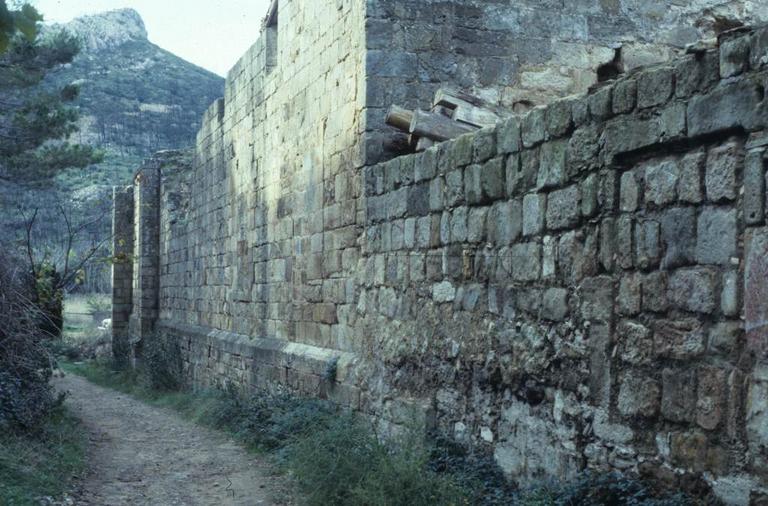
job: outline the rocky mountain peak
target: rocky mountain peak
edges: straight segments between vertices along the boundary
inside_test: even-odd
[[[77,18],[70,22],[63,25],[56,25],[55,27],[64,28],[80,36],[82,40],[84,51],[97,51],[107,49],[111,49],[131,41],[142,40],[147,40],[148,35],[143,20],[137,10],[126,8]]]

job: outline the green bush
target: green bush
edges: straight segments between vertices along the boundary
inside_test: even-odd
[[[0,504],[12,506],[19,505],[40,505],[42,497],[59,498],[67,489],[75,476],[79,476],[84,467],[87,438],[78,421],[67,414],[63,408],[58,408],[43,417],[35,430],[26,433],[12,432],[0,433]]]

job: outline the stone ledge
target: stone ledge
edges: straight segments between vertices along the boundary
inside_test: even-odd
[[[263,363],[292,368],[314,375],[323,375],[330,361],[338,359],[336,381],[343,383],[350,378],[350,371],[356,360],[355,354],[298,343],[266,338],[253,338],[240,334],[193,325],[182,324],[166,321],[160,321],[157,325],[158,332],[182,336],[198,342],[206,342],[206,346],[216,344],[216,348],[221,351]]]

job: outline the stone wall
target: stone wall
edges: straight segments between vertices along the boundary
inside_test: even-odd
[[[186,377],[193,385],[278,389],[331,398],[372,416],[385,432],[395,432],[419,419],[477,450],[491,452],[512,479],[526,483],[542,477],[573,475],[588,467],[646,473],[681,487],[694,483],[688,476],[703,476],[720,495],[739,505],[766,491],[768,434],[765,279],[768,232],[765,221],[765,129],[768,125],[764,88],[768,77],[768,30],[728,34],[717,48],[624,75],[617,81],[420,153],[373,165],[384,153],[376,121],[375,93],[402,85],[422,97],[417,81],[391,79],[371,69],[375,12],[388,2],[325,1],[314,3],[280,1],[277,22],[230,73],[226,96],[207,111],[191,165],[180,158],[150,161],[140,172],[135,185],[132,336],[151,340],[158,333],[179,341]]]
[[[133,240],[134,232],[133,195],[133,186],[120,188],[116,187],[113,191],[113,207],[112,228],[115,232],[112,238],[112,335],[113,339],[112,348],[116,362],[120,364],[127,364],[130,356],[130,337],[129,322],[133,307],[132,289],[133,285]]]
[[[519,113],[569,95],[586,93],[590,86],[619,72],[630,72],[640,66],[668,61],[681,54],[686,44],[712,37],[726,28],[768,20],[768,6],[765,2],[709,0],[685,1],[623,0],[425,0],[379,0],[369,3],[366,23],[367,73],[380,79],[368,88],[367,130],[385,139],[373,147],[386,151],[395,133],[383,127],[387,108],[393,103],[410,108],[430,108],[436,90],[449,82]]]
[[[644,473],[685,489],[689,472],[703,476],[727,502],[741,505],[765,496],[768,411],[766,404],[766,258],[765,196],[768,107],[763,90],[768,81],[768,29],[724,36],[719,48],[634,73],[587,96],[563,100],[492,128],[448,142],[424,152],[366,168],[366,226],[360,266],[356,329],[365,344],[358,376],[365,400],[363,409],[378,419],[399,424],[397,399],[413,399],[428,407],[439,430],[472,447],[487,449],[511,477],[524,483],[549,476],[571,476],[586,468]]]

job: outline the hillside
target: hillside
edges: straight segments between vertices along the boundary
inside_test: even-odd
[[[100,240],[109,234],[110,201],[112,185],[128,184],[134,171],[145,157],[156,151],[166,149],[180,149],[192,146],[204,112],[213,101],[224,94],[224,79],[182,59],[150,42],[143,20],[133,9],[123,9],[77,19],[64,25],[46,26],[43,31],[65,29],[77,35],[82,40],[82,49],[71,64],[64,65],[49,73],[36,91],[58,89],[68,84],[78,84],[81,96],[72,104],[80,111],[80,132],[74,135],[73,141],[97,146],[105,151],[104,163],[86,168],[66,170],[57,176],[53,182],[44,182],[36,186],[4,184],[0,188],[0,220],[4,239],[11,240],[22,235],[24,219],[19,209],[41,208],[40,235],[51,241],[63,226],[57,208],[60,203],[82,221],[91,216],[103,216],[103,221],[91,227],[85,244]]]

